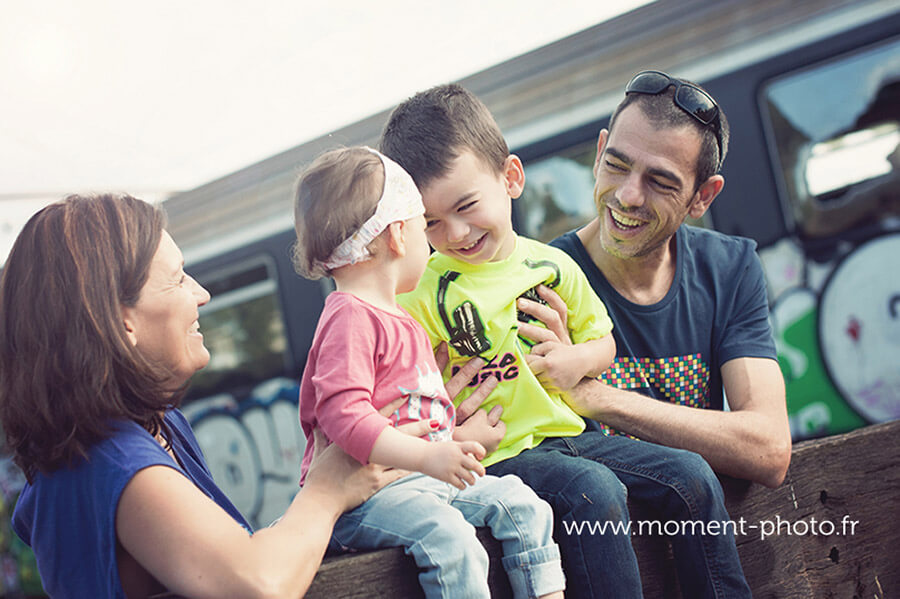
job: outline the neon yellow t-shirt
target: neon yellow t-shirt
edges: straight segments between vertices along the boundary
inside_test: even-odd
[[[500,382],[483,406],[489,410],[495,405],[502,405],[507,432],[498,449],[483,461],[486,466],[513,457],[522,451],[537,446],[544,438],[574,436],[584,431],[584,421],[556,394],[546,392],[523,359],[530,349],[530,342],[519,337],[516,300],[542,283],[554,289],[568,305],[568,328],[573,343],[581,343],[608,335],[612,329],[612,323],[603,304],[593,291],[579,266],[562,250],[519,236],[513,253],[506,260],[474,265],[437,253],[432,255],[421,281],[413,292],[398,296],[399,303],[424,326],[434,347],[446,340],[450,349],[450,367],[444,373],[445,380],[471,357],[480,356],[488,362],[472,382],[454,401],[457,405],[474,390],[478,381],[494,375]]]

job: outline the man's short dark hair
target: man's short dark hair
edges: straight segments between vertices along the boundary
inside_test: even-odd
[[[408,171],[420,189],[447,173],[453,160],[466,150],[471,151],[494,172],[500,173],[509,154],[508,146],[497,124],[487,108],[475,95],[457,84],[445,84],[420,92],[403,102],[393,111],[381,136],[380,151],[395,161]]]
[[[704,125],[674,103],[675,86],[671,86],[664,91],[655,95],[636,93],[626,94],[611,116],[608,128],[611,134],[618,115],[630,105],[636,104],[654,127],[660,129],[689,126],[695,129],[701,136],[701,147],[695,171],[695,187],[697,188],[710,177],[718,172],[727,154],[730,132],[729,125],[724,112],[720,105],[718,111],[718,138],[714,124]],[[679,79],[679,81],[700,87],[690,81]]]

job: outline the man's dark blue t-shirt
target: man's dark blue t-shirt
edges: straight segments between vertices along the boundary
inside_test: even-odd
[[[725,235],[717,232],[683,225],[676,233],[676,271],[671,287],[663,300],[651,305],[640,305],[627,300],[614,289],[596,266],[574,231],[557,238],[549,244],[565,250],[582,268],[594,290],[605,304],[614,325],[613,333],[617,348],[617,358],[600,379],[608,384],[679,404],[702,408],[723,409],[721,366],[729,360],[742,357],[776,358],[776,352],[768,315],[768,305],[764,275],[752,240]]]
[[[124,598],[116,557],[116,512],[121,493],[134,475],[143,468],[158,465],[174,468],[183,474],[249,532],[249,524],[214,482],[188,422],[178,410],[171,410],[164,415],[172,435],[172,448],[180,463],[176,463],[160,444],[143,428],[131,421],[117,423],[113,436],[90,447],[88,460],[80,460],[70,468],[62,468],[48,475],[37,474],[33,483],[25,486],[17,502],[13,517],[13,527],[18,536],[34,550],[44,590],[52,597]]]

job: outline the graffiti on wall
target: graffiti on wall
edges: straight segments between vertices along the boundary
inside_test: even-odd
[[[785,377],[792,435],[795,440],[844,432],[866,424],[900,418],[900,264],[900,233],[895,232],[871,239],[826,261],[820,262],[810,259],[794,240],[787,239],[760,251],[772,298],[771,314],[778,350],[778,359]]]

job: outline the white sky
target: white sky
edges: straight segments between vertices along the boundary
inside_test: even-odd
[[[0,261],[4,260],[13,234],[45,198],[55,199],[69,192],[122,190],[150,199],[167,192],[190,189],[384,109],[433,84],[458,79],[644,4],[646,0],[595,1],[571,0],[383,0],[379,2],[360,0],[152,0],[5,1],[0,9]]]

